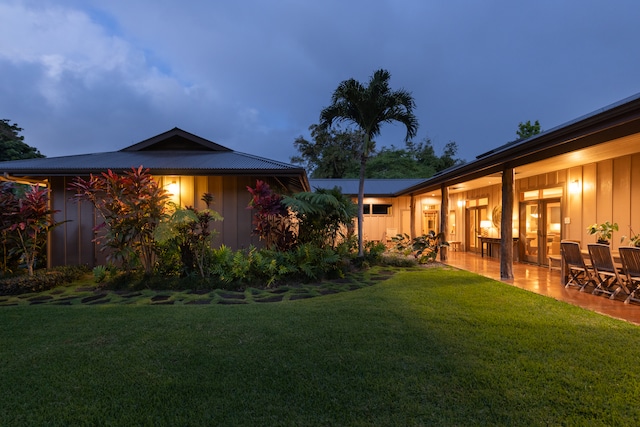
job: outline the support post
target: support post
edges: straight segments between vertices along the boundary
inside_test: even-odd
[[[449,193],[448,186],[443,184],[441,187],[441,197],[440,220],[440,230],[445,239],[448,234],[448,209]],[[447,262],[447,246],[440,247],[440,262]]]
[[[501,229],[501,245],[500,268],[500,273],[501,279],[514,279],[513,268],[513,227],[512,222],[515,191],[514,183],[515,177],[515,170],[512,168],[505,168],[502,175],[502,206]]]
[[[416,219],[415,195],[412,193],[410,196],[410,238],[413,240],[416,236],[416,227],[415,223]]]

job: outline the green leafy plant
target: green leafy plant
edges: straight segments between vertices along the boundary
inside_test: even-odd
[[[628,238],[629,241],[629,246],[640,247],[640,234],[635,234],[632,229],[630,225],[629,227],[630,231],[630,237],[624,236],[621,238],[621,242]]]
[[[435,261],[441,247],[449,247],[449,242],[446,242],[445,237],[443,233],[436,233],[433,231],[413,239],[412,239],[406,234],[399,234],[391,239],[394,245],[394,250],[406,255],[413,254],[413,255],[419,263],[426,263],[431,261]]]
[[[9,212],[10,223],[7,230],[15,233],[15,239],[16,245],[13,249],[21,258],[24,262],[27,268],[29,276],[34,276],[34,269],[37,259],[41,256],[46,245],[47,237],[47,233],[55,227],[64,222],[54,222],[53,215],[56,211],[49,208],[49,190],[45,188],[34,185],[26,192],[22,198],[17,199],[17,208]]]
[[[590,235],[595,235],[598,243],[608,244],[612,237],[614,231],[618,231],[619,227],[617,223],[611,223],[608,221],[600,224],[595,223],[588,227],[587,226],[587,230]]]
[[[353,234],[353,220],[357,215],[357,207],[350,198],[342,194],[337,186],[332,189],[318,189],[314,192],[302,192],[289,196],[285,196],[283,200],[284,204],[293,211],[298,223],[298,242],[303,243],[312,243],[322,248],[326,247],[335,248],[339,242],[345,239],[349,234]]]
[[[166,244],[178,251],[181,265],[181,276],[188,276],[195,273],[203,278],[208,275],[211,259],[212,243],[218,233],[210,228],[213,221],[222,221],[223,217],[217,212],[209,208],[214,199],[212,194],[206,192],[201,198],[206,204],[207,208],[202,210],[191,207],[182,208],[172,203],[174,211],[166,221],[161,222],[154,232],[154,238],[161,244]]]
[[[145,274],[152,274],[158,249],[154,236],[155,230],[168,215],[166,205],[170,195],[152,177],[148,170],[141,166],[119,175],[110,170],[100,175],[91,175],[88,181],[78,177],[69,185],[69,190],[74,192],[75,199],[92,203],[98,213],[102,216],[104,221],[96,227],[96,242],[105,244],[101,250],[109,249],[108,259],[121,263],[125,269],[129,269],[138,262],[142,264]]]
[[[293,247],[296,242],[296,238],[292,221],[289,211],[283,202],[283,196],[272,191],[269,185],[265,181],[257,180],[255,188],[247,186],[247,189],[252,196],[248,208],[255,210],[253,222],[254,226],[254,233],[259,236],[260,240],[264,241],[266,247],[270,249],[287,250]]]
[[[100,266],[95,266],[92,271],[95,283],[100,283],[104,282],[107,276],[107,271],[108,273],[107,267],[103,265],[98,265]]]

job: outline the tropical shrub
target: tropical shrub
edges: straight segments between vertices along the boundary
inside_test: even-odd
[[[291,216],[288,209],[283,203],[283,196],[272,191],[269,185],[265,181],[257,180],[255,188],[246,186],[252,197],[248,208],[255,210],[253,221],[254,228],[253,232],[263,241],[268,249],[275,249],[283,251],[290,249],[296,244],[296,237],[294,227]]]
[[[424,263],[437,260],[436,259],[440,249],[445,246],[449,246],[449,243],[445,241],[444,233],[436,233],[433,231],[430,232],[412,239],[406,234],[399,234],[392,238],[393,245],[393,249],[397,252],[407,255],[412,254],[419,263]]]
[[[37,260],[43,255],[47,240],[47,234],[51,229],[63,223],[53,221],[53,215],[56,211],[49,208],[49,189],[34,185],[20,198],[12,198],[7,194],[4,203],[9,204],[16,201],[18,206],[5,206],[8,210],[3,212],[7,222],[3,228],[5,232],[3,242],[5,249],[9,239],[13,239],[13,244],[9,251],[17,254],[26,266],[29,276],[33,276]]]
[[[0,295],[16,295],[26,293],[32,293],[45,291],[70,282],[77,280],[87,274],[89,270],[86,266],[66,266],[62,267],[57,267],[47,270],[43,269],[35,271],[33,276],[23,275],[18,275],[7,277],[0,279]]]
[[[284,197],[283,202],[294,214],[298,223],[298,242],[303,243],[310,243],[322,248],[328,247],[334,249],[338,243],[348,237],[349,232],[353,233],[353,221],[357,214],[357,205],[353,203],[351,199],[343,194],[337,186],[332,189],[318,189],[314,192],[302,192],[289,196]]]
[[[160,223],[155,232],[154,237],[158,243],[167,245],[168,251],[175,250],[179,253],[180,265],[180,275],[184,277],[196,274],[202,278],[207,277],[211,266],[212,254],[212,243],[218,233],[210,228],[212,221],[222,221],[222,216],[217,212],[209,209],[214,199],[213,194],[205,193],[201,199],[206,203],[207,209],[199,210],[193,207],[182,208],[172,203],[174,211],[167,221]]]
[[[165,205],[170,195],[154,180],[148,170],[141,166],[119,175],[110,170],[100,175],[91,175],[87,181],[77,176],[68,188],[75,193],[75,199],[92,203],[96,210],[102,217],[104,221],[95,228],[96,234],[95,242],[105,244],[101,250],[109,249],[108,260],[121,264],[126,269],[130,269],[138,263],[142,264],[145,274],[151,274],[155,263],[158,248],[154,236],[155,230],[168,215]]]
[[[18,190],[15,184],[11,182],[0,181],[0,213],[0,236],[2,240],[2,254],[1,265],[3,274],[8,274],[17,270],[19,263],[19,257],[15,250],[16,240],[16,233],[10,229],[14,220],[13,215],[18,211],[19,201]]]

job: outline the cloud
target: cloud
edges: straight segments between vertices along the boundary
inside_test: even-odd
[[[293,155],[293,140],[300,135],[308,136],[307,126],[317,122],[320,110],[329,104],[331,94],[341,81],[352,77],[364,82],[378,67],[390,70],[392,87],[411,91],[416,101],[419,123],[418,140],[430,135],[437,150],[452,139],[458,143],[461,156],[468,159],[514,138],[518,122],[537,119],[547,129],[633,94],[639,89],[636,76],[640,61],[634,41],[640,38],[640,29],[634,20],[640,12],[639,2],[622,0],[607,9],[594,0],[541,1],[524,4],[505,0],[433,2],[414,0],[329,0],[322,2],[239,0],[234,2],[125,0],[6,0],[0,4],[0,115],[24,127],[25,140],[48,156],[116,150],[177,126],[231,148],[283,161]],[[377,144],[401,146],[405,131],[399,126],[385,126]]]

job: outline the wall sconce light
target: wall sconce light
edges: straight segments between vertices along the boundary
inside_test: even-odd
[[[457,201],[457,205],[460,209],[461,208],[465,205],[465,201],[463,200],[459,200]]]
[[[571,194],[576,194],[580,192],[580,184],[579,180],[573,180],[569,185],[569,190]]]
[[[180,195],[180,187],[175,178],[168,184],[167,189],[169,193],[176,197]]]

